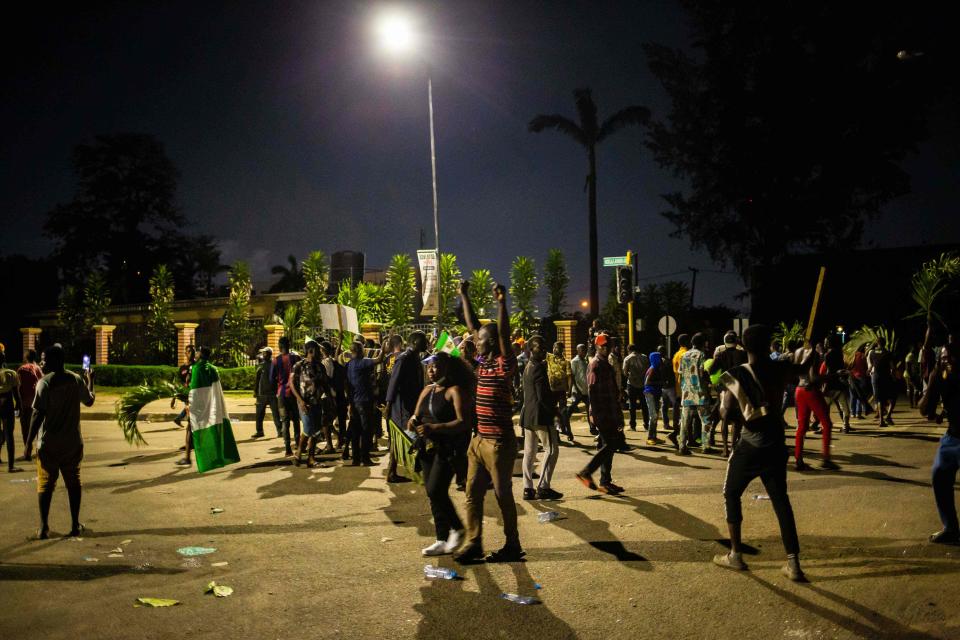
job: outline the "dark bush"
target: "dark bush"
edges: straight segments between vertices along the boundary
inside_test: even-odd
[[[173,366],[123,365],[109,365],[94,365],[95,375],[95,381],[97,385],[110,387],[124,387],[137,386],[144,383],[152,384],[164,381],[174,381],[178,379],[178,368]],[[255,367],[223,368],[218,368],[223,390],[253,390],[255,375]],[[81,365],[67,365],[67,369],[79,374],[81,370]]]

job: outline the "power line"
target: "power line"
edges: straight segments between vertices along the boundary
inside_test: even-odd
[[[643,278],[636,278],[637,281],[644,281],[649,280],[671,276],[685,274],[688,272],[686,271],[679,271],[677,272],[664,273],[651,276],[641,277]]]

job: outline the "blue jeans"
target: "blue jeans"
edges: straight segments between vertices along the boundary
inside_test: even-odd
[[[644,392],[644,396],[648,409],[649,421],[647,431],[647,435],[648,439],[655,439],[657,434],[658,410],[658,404],[660,401],[660,396],[650,392]],[[664,420],[666,423],[666,409],[664,409]]]
[[[953,532],[960,531],[955,501],[954,490],[955,481],[960,463],[960,439],[947,433],[942,436],[932,469],[932,483],[937,507],[941,521],[945,530]]]
[[[675,427],[675,431],[679,429],[679,400],[674,385],[669,385],[662,388],[661,409],[664,428],[669,430],[671,424],[670,419],[669,411],[673,411],[673,423]]]

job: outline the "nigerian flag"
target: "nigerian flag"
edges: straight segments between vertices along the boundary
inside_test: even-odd
[[[225,400],[217,369],[206,360],[201,359],[193,366],[189,394],[190,426],[198,471],[202,472],[238,462],[240,458],[226,409]]]
[[[452,357],[460,357],[460,352],[458,347],[446,331],[442,331],[438,337],[435,347],[435,352],[440,353],[442,352],[447,353]]]

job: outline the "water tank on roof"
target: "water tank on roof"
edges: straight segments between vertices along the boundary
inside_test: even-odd
[[[363,279],[365,264],[365,256],[363,252],[353,251],[339,251],[331,255],[330,281],[329,292],[335,294],[339,289],[340,282],[349,279],[354,286]]]

